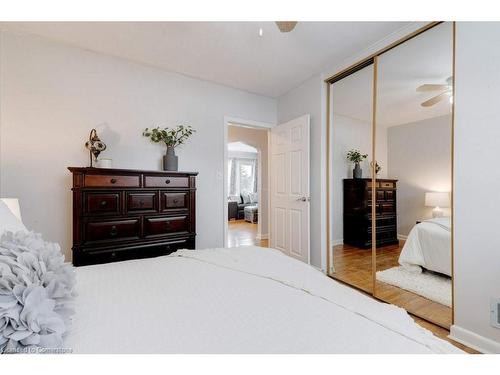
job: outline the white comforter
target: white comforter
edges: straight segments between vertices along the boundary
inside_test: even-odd
[[[181,250],[171,255],[157,258],[77,268],[78,296],[74,326],[64,345],[77,353],[461,353],[458,349],[415,324],[405,311],[391,305],[381,303],[330,279],[312,267],[284,255],[276,250],[253,247],[229,249]]]
[[[421,272],[423,268],[451,276],[451,221],[450,217],[443,217],[441,218],[436,218],[424,221],[416,225],[412,228],[399,257],[399,264],[411,272]]]

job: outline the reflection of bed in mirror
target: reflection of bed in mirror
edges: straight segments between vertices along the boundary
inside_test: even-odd
[[[442,217],[440,218],[435,218],[424,221],[414,226],[410,232],[399,257],[399,264],[407,270],[411,272],[422,272],[422,268],[426,270],[432,271],[446,275],[451,276],[451,217]]]

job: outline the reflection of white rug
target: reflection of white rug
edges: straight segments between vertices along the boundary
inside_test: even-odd
[[[377,272],[376,275],[377,280],[412,292],[431,300],[447,306],[451,307],[451,278],[428,272],[418,273],[413,273],[408,271],[402,267],[394,267],[386,270]]]

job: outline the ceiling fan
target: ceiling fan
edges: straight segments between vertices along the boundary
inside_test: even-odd
[[[298,22],[296,21],[277,21],[275,22],[278,27],[280,31],[280,32],[284,33],[291,32],[295,27]]]
[[[451,76],[446,79],[446,84],[425,84],[420,86],[415,90],[418,92],[423,92],[442,91],[439,94],[421,103],[421,106],[426,107],[430,107],[434,105],[443,100],[448,98],[451,103],[453,93],[452,78]]]

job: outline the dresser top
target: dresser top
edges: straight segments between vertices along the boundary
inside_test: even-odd
[[[198,175],[198,172],[180,171],[172,171],[150,170],[128,169],[107,168],[87,167],[67,167],[73,173],[101,174],[133,174],[142,173],[164,175],[190,175],[194,176]]]
[[[342,180],[347,181],[372,181],[372,178],[345,178]],[[381,178],[377,178],[376,181],[379,182],[396,182],[399,180],[395,179]]]

